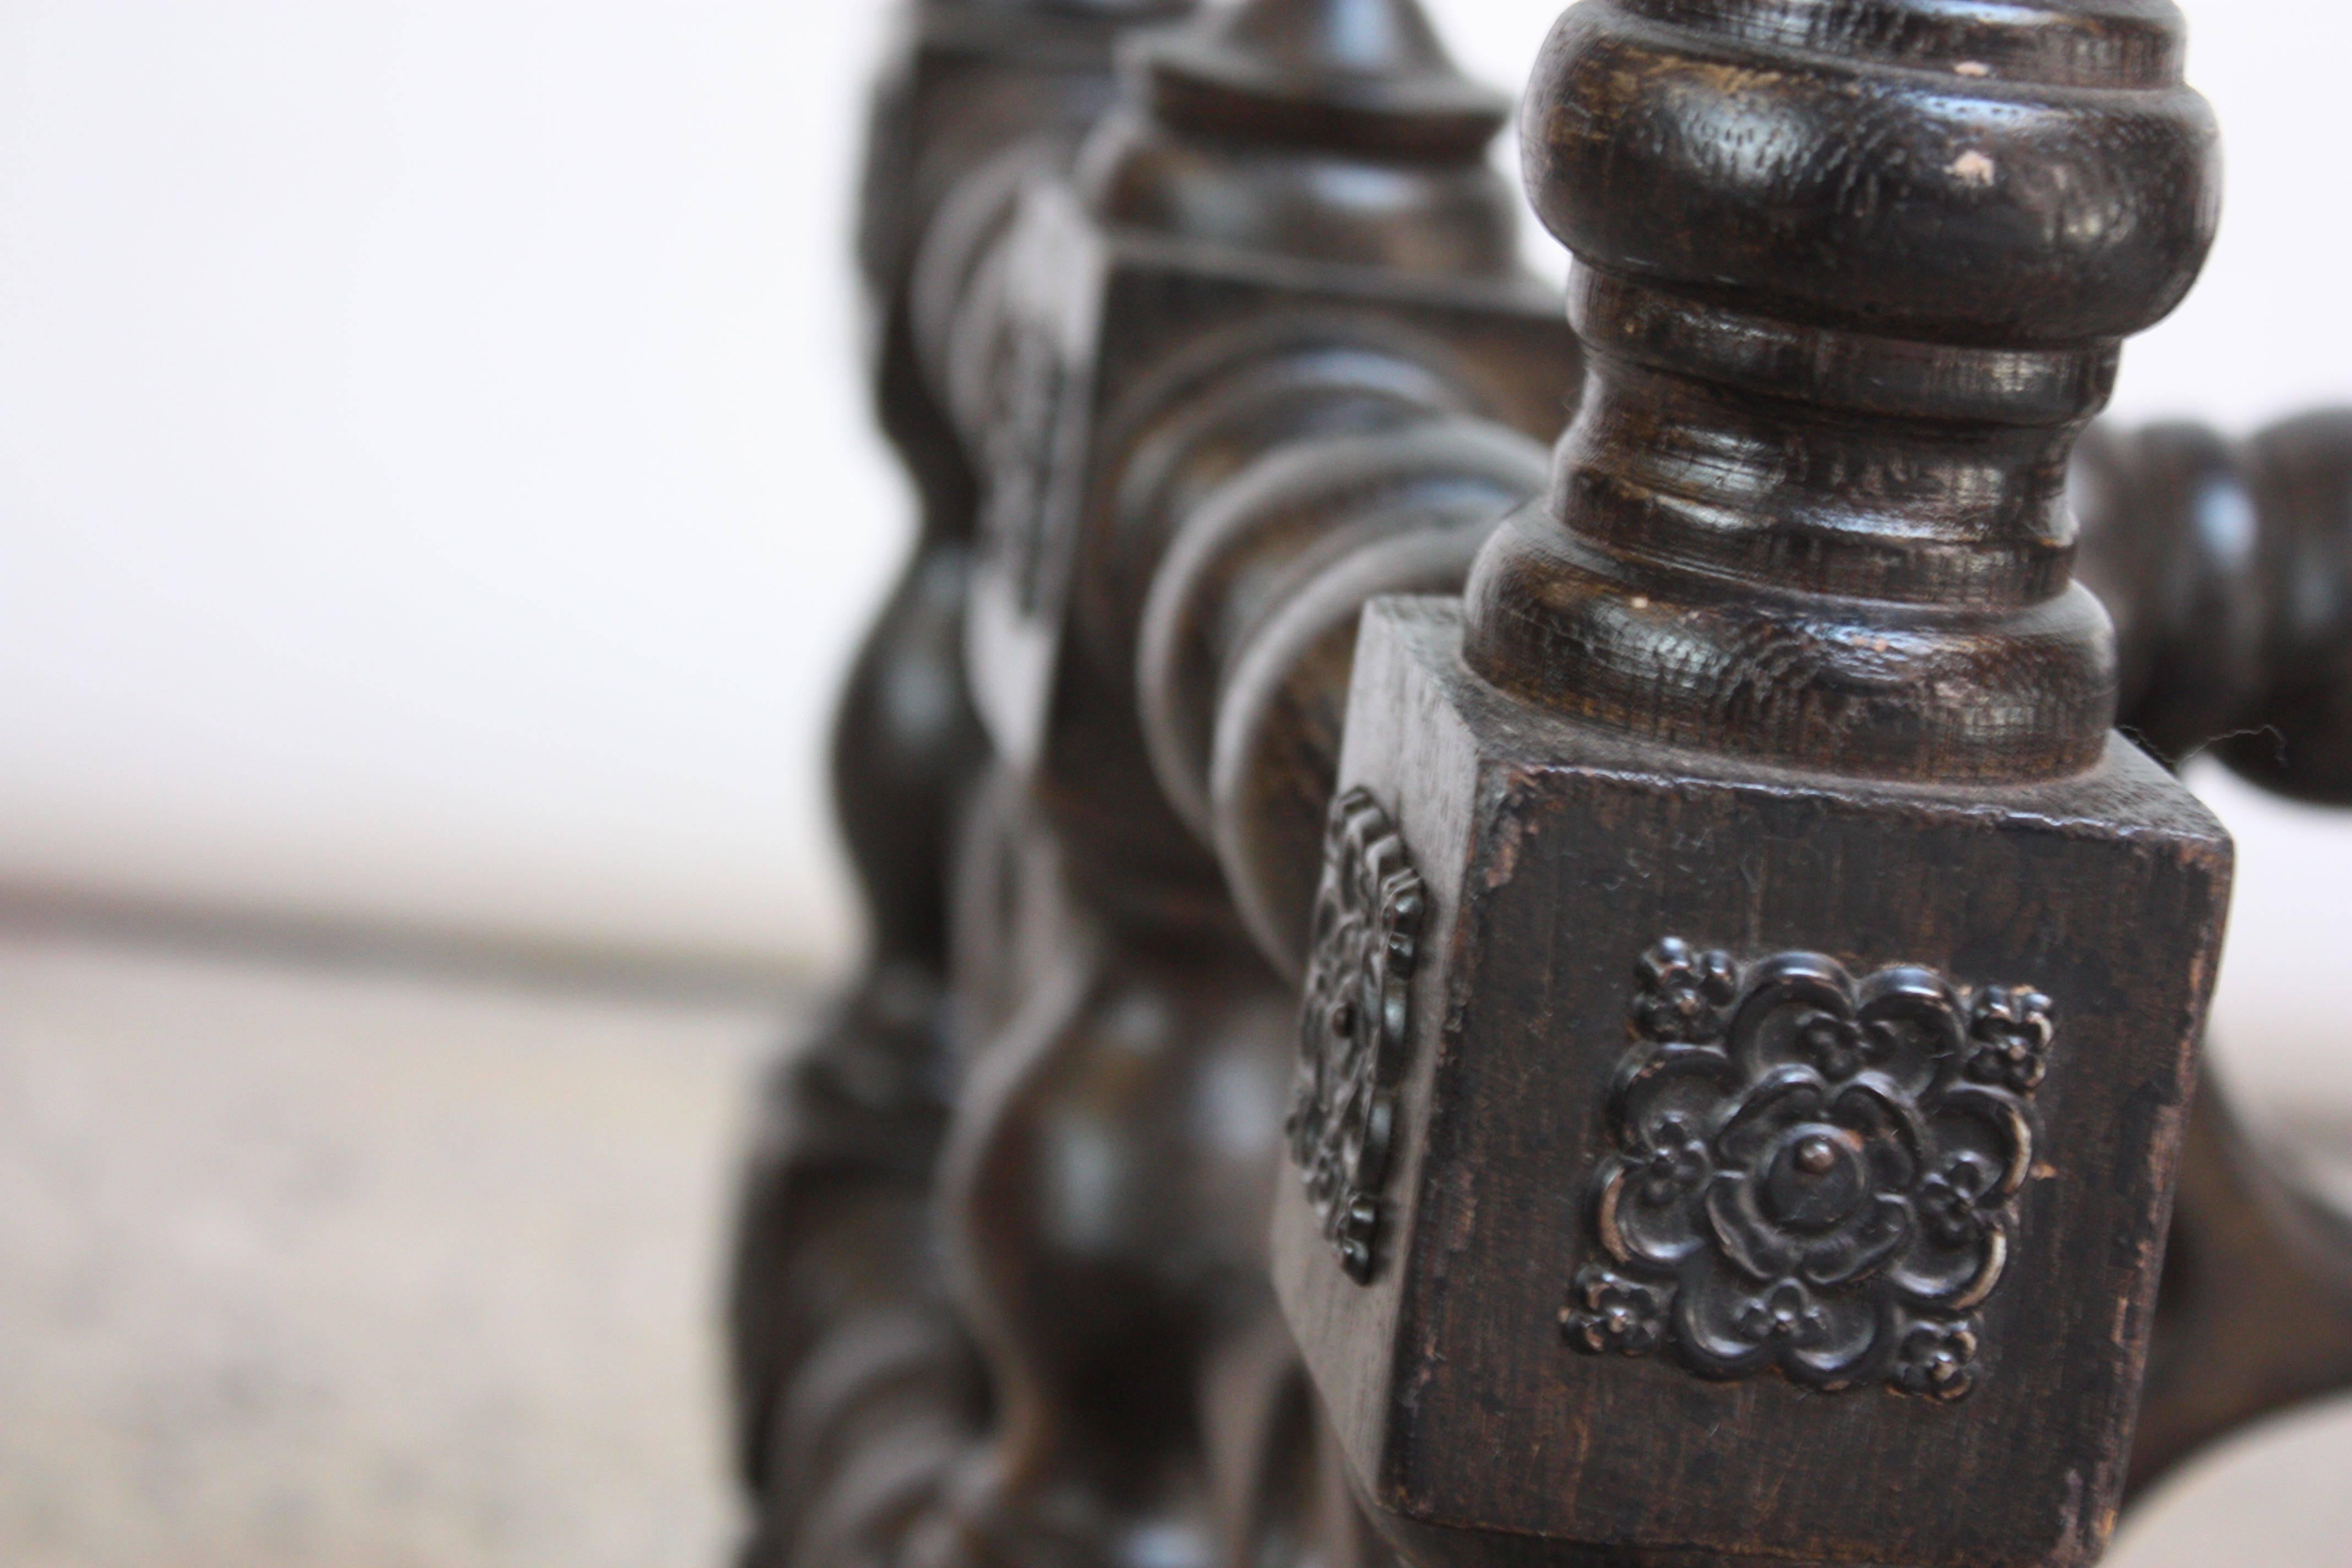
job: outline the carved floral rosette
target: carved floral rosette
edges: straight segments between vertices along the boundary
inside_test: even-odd
[[[1588,1198],[1596,1257],[1578,1273],[1561,1324],[1581,1352],[1640,1354],[1665,1347],[1699,1374],[1728,1380],[1774,1368],[1805,1387],[1832,1391],[1883,1381],[1906,1393],[1955,1400],[1980,1377],[1983,1327],[1976,1312],[2004,1277],[2020,1194],[2034,1165],[2032,1098],[2046,1070],[2053,1031],[2051,999],[2025,987],[1983,987],[1966,994],[1924,967],[1888,967],[1857,982],[1832,958],[1792,952],[1746,964],[1670,938],[1643,956],[1630,1013],[1636,1045],[1612,1087],[1609,1114],[1614,1151],[1593,1173]]]
[[[1425,905],[1425,889],[1387,815],[1367,791],[1354,787],[1335,800],[1328,824],[1300,1027],[1300,1047],[1292,1106],[1286,1124],[1289,1150],[1312,1207],[1349,1276],[1361,1283],[1371,1277],[1382,1206],[1381,1195],[1395,1131],[1395,1095],[1409,1025],[1410,984]]]

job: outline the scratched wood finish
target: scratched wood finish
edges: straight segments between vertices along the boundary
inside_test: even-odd
[[[2174,307],[2201,264],[2214,222],[2214,128],[2182,79],[2179,16],[2161,4],[1958,9],[1926,4],[1585,0],[1553,32],[1521,114],[1530,196],[1576,258],[1569,301],[1591,371],[1548,498],[1507,520],[1481,552],[1460,605],[1387,600],[1368,612],[1349,712],[1328,900],[1307,982],[1318,1144],[1276,1205],[1276,1285],[1375,1523],[1417,1563],[1844,1563],[2061,1568],[2098,1555],[2118,1510],[2231,860],[2226,836],[2189,795],[2114,733],[2117,674],[2107,616],[2073,577],[2064,477],[2077,432],[2105,399],[2121,340]]]
[[[2352,1376],[2352,1229],[2279,1179],[2210,1097],[2183,1127],[2227,873],[2227,839],[2114,722],[2167,763],[2207,747],[2271,788],[2352,800],[2352,596],[2343,593],[2352,421],[2318,416],[2236,444],[2184,426],[2074,437],[2106,397],[2119,341],[2178,302],[2210,239],[2212,135],[2163,0],[1957,8],[1913,0],[1583,0],[1547,45],[1521,123],[1530,194],[1578,260],[1567,311],[1517,267],[1517,200],[1485,163],[1508,102],[1461,77],[1412,0],[1251,0],[1204,14],[1159,0],[924,0],[876,100],[861,227],[880,415],[924,501],[920,543],[845,694],[835,783],[877,931],[867,973],[771,1088],[742,1215],[733,1302],[740,1456],[759,1507],[747,1565],[1469,1564],[2070,1564],[2096,1555],[2120,1497],[2216,1435]],[[2078,587],[2068,480],[2086,521]],[[2157,1288],[2176,1169],[2175,1251]]]

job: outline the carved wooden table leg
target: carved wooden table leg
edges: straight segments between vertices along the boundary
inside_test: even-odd
[[[1455,75],[1410,0],[1257,0],[1134,52],[1125,100],[1081,157],[1076,182],[1038,181],[952,321],[946,375],[971,448],[990,454],[971,616],[975,695],[1024,800],[984,829],[959,947],[982,953],[961,987],[1006,1023],[976,1056],[943,1172],[942,1206],[959,1300],[984,1350],[995,1408],[990,1440],[923,1550],[936,1560],[1033,1563],[1184,1562],[1264,1546],[1315,1511],[1267,1472],[1265,1445],[1296,1429],[1302,1394],[1272,1319],[1263,1244],[1294,1030],[1296,994],[1255,956],[1193,832],[1204,800],[1162,795],[1134,697],[1142,645],[1217,663],[1239,629],[1191,620],[1192,596],[1146,633],[1174,540],[1250,537],[1250,548],[1193,550],[1220,605],[1251,621],[1332,554],[1421,527],[1489,521],[1540,479],[1530,441],[1557,432],[1573,359],[1555,304],[1516,269],[1513,199],[1482,155],[1507,107]],[[1180,688],[1166,717],[1187,760],[1206,743],[1204,715]],[[1005,926],[1060,929],[1007,984]],[[1054,909],[1008,911],[988,891],[1021,886],[1006,867],[1056,864],[1025,896]]]
[[[1579,258],[1571,307],[1593,374],[1548,501],[1505,524],[1482,554],[1464,605],[1383,600],[1365,618],[1308,994],[1301,1173],[1277,1201],[1275,1278],[1361,1494],[1398,1549],[1421,1563],[2077,1564],[2098,1554],[2118,1505],[2230,861],[2220,826],[2161,770],[2112,735],[2116,671],[2105,617],[2071,578],[2063,480],[2074,433],[2105,398],[2119,342],[2176,304],[2202,258],[2213,223],[2211,121],[2180,80],[2178,16],[2155,5],[1975,7],[1859,0],[1586,0],[1548,45],[1523,121],[1536,205]]]
[[[2104,398],[2116,342],[2179,298],[2210,231],[2210,126],[2179,81],[2176,19],[2151,0],[1957,9],[1919,0],[1589,0],[1561,26],[1540,71],[1528,154],[1546,216],[1580,258],[1575,308],[1597,374],[1551,496],[1485,549],[1467,614],[1392,604],[1371,616],[1344,766],[1340,724],[1367,600],[1456,588],[1570,402],[1574,344],[1510,260],[1511,206],[1479,162],[1500,106],[1454,76],[1410,0],[1256,0],[1107,69],[1118,30],[1184,9],[1151,0],[931,0],[878,113],[865,234],[884,419],[925,496],[924,542],[854,676],[836,751],[842,812],[877,913],[874,965],[797,1069],[780,1079],[750,1198],[735,1299],[745,1464],[764,1489],[760,1562],[1364,1563],[1360,1499],[1408,1554],[1693,1568],[1704,1562],[2068,1564],[2095,1552],[2116,1503],[2227,850],[2196,807],[2103,737],[2117,673],[2069,570],[2057,493],[2072,434]],[[2166,758],[2220,732],[2232,765],[2308,798],[2352,798],[2352,595],[2343,595],[2347,430],[2318,421],[2236,448],[2185,428],[2093,440],[2076,470],[2144,539],[2085,569],[2120,613],[2125,718]],[[2281,1184],[2209,1098],[2192,1128],[2132,1484],[2218,1431],[2352,1377],[2352,1227]],[[1276,1141],[1299,1168],[1279,1202],[1280,1278],[1335,1426],[1320,1419],[1261,1275],[1258,1239]],[[1003,762],[979,806],[958,655],[970,581],[974,681]],[[946,995],[943,867],[960,837],[953,997]],[[1076,129],[1112,112],[1071,179]]]
[[[2352,411],[2329,411],[2290,420],[2239,444],[2191,425],[2095,433],[2077,458],[2075,489],[2084,526],[2084,578],[2111,608],[2117,623],[2126,727],[2161,754],[2179,759],[2210,747],[2254,781],[2308,800],[2352,805]],[[2352,1219],[2298,1189],[2239,1128],[2219,1084],[2209,1078],[2199,1089],[2158,1314],[2146,1395],[2132,1460],[2131,1487],[2141,1489],[2205,1443],[2267,1415],[2352,1385]]]
[[[2215,1084],[2201,1083],[2189,1132],[2130,1478],[2135,1493],[2160,1479],[2178,1462],[2221,1436],[2307,1401],[2352,1388],[2352,1219],[2294,1186],[2242,1133]]]
[[[807,1044],[787,1051],[763,1103],[739,1219],[730,1307],[740,1465],[761,1508],[752,1562],[780,1557],[798,1536],[797,1560],[853,1559],[873,1549],[856,1532],[879,1531],[920,1496],[973,1418],[976,1395],[962,1335],[939,1297],[927,1242],[930,1182],[952,1080],[946,1005],[948,843],[985,752],[962,672],[963,613],[977,494],[974,479],[922,367],[917,274],[950,293],[1005,208],[1022,171],[1065,163],[1077,133],[1109,100],[1112,47],[1124,26],[1180,16],[1190,0],[1009,5],[930,0],[909,7],[905,44],[875,101],[860,239],[862,270],[875,320],[877,409],[922,498],[922,526],[912,558],[855,664],[836,723],[833,760],[835,805],[872,919],[866,970]]]

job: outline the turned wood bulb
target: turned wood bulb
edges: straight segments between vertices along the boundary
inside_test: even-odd
[[[1463,76],[1447,56],[1416,0],[1250,0],[1181,28],[1139,37],[1129,51],[1129,110],[1107,122],[1083,163],[1081,183],[1106,220],[1264,252],[1280,252],[1419,273],[1503,275],[1516,268],[1518,204],[1486,163],[1485,149],[1509,119],[1509,100]]]
[[[2096,428],[2076,452],[2074,491],[2084,531],[2083,576],[2115,615],[2123,678],[2123,722],[2137,740],[2175,765],[2205,749],[2264,786],[2296,797],[2339,805],[2352,799],[2352,408],[2308,412],[2233,442],[2197,425],[2163,425],[2132,432]]]
[[[1591,354],[1587,400],[1560,452],[1549,516],[1526,516],[1497,536],[1472,581],[1465,653],[1480,674],[1521,696],[1657,739],[1836,773],[1958,780],[2060,776],[2096,763],[2115,713],[2113,641],[2097,603],[2074,584],[2064,473],[2074,435],[2108,397],[2120,342],[2177,305],[2201,266],[2217,216],[2216,132],[2204,101],[2181,83],[2181,22],[2168,0],[1951,5],[1929,0],[1584,0],[1562,18],[1538,64],[1523,122],[1525,169],[1536,210],[1575,255],[1570,315]]]
[[[1545,224],[1587,267],[1791,319],[1929,342],[2083,349],[2145,329],[2179,302],[2201,264],[2218,212],[2214,125],[2204,101],[2183,85],[2181,18],[2170,0],[1998,1],[1958,5],[1929,0],[1586,0],[1569,10],[1542,51],[1530,89],[1522,150],[1529,194]]]
[[[1206,130],[1228,129],[1262,140],[1443,157],[1476,156],[1508,119],[1510,101],[1459,73],[1416,0],[1255,0],[1213,16],[1202,27],[1143,47],[1153,91],[1162,116]]]

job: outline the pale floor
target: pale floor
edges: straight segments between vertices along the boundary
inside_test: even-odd
[[[71,945],[0,945],[0,1563],[14,1568],[717,1568],[732,1529],[719,1464],[712,1305],[728,1167],[750,1071],[780,1031],[772,1008],[656,1005],[131,955]]]
[[[0,1566],[51,1568],[719,1568],[734,1527],[719,1453],[712,1304],[730,1159],[751,1074],[779,1033],[779,1007],[572,995],[163,956],[60,941],[0,942]],[[2209,1464],[2138,1523],[2115,1561],[2126,1568],[2341,1568],[2352,1563],[2352,1408],[2341,1408]]]

